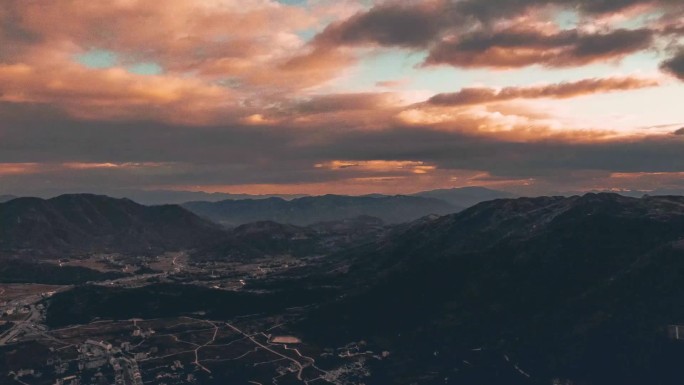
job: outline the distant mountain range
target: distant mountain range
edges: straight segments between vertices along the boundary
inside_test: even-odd
[[[306,250],[309,254],[320,250],[312,245],[326,245],[325,251],[349,242],[339,242],[341,238],[363,239],[363,232],[370,229],[359,217],[385,225],[412,221],[427,215],[443,215],[463,210],[457,203],[461,202],[467,205],[477,200],[501,196],[507,193],[481,188],[429,191],[419,196],[345,196],[331,195],[295,198],[290,200],[277,197],[260,197],[256,199],[230,199],[217,202],[190,202],[183,205],[144,206],[126,198],[119,199],[93,194],[68,194],[49,199],[23,198],[7,195],[0,196],[0,253],[8,254],[61,255],[72,253],[114,252],[139,253],[170,249],[188,249],[198,245],[209,255],[239,255],[235,252],[224,252],[231,244],[247,254],[256,252],[254,248],[244,246],[255,242],[242,240],[234,233],[230,235],[209,221],[232,227],[261,222],[260,234],[269,229],[275,231],[268,237],[275,237],[285,231],[309,234],[307,243],[297,239],[295,250]],[[226,196],[200,193],[196,196],[217,198]],[[343,228],[344,236],[334,234],[333,228]],[[184,193],[166,196],[180,198],[188,196]],[[268,246],[263,252],[277,252]],[[270,222],[277,222],[277,226],[265,226]],[[213,248],[214,243],[224,245]],[[293,237],[282,235],[285,240]]]
[[[458,207],[469,207],[481,202],[497,199],[510,198],[516,197],[516,195],[512,193],[504,191],[490,189],[482,187],[462,187],[464,188],[441,189],[421,192],[413,195],[415,196],[439,199]]]
[[[185,202],[194,201],[207,201],[212,202],[230,199],[264,199],[274,197],[279,197],[287,200],[302,197],[308,195],[302,194],[275,194],[265,195],[242,194],[220,193],[211,193],[199,191],[155,190],[123,189],[114,189],[116,190],[96,191],[88,191],[87,193],[98,195],[104,195],[116,198],[126,198],[141,204],[148,205],[180,204]],[[74,195],[82,193],[80,192],[69,192],[50,190],[39,190],[23,196],[49,198],[64,195]],[[17,194],[0,195],[0,202],[16,198],[20,195]]]
[[[285,200],[290,200],[310,196],[305,194],[263,194],[259,195],[223,193],[211,193],[199,191],[151,190],[123,189],[99,193],[97,194],[110,196],[116,198],[127,198],[144,205],[179,204],[198,201],[215,202],[226,200],[244,200],[248,199],[257,200],[272,198],[281,198]],[[467,207],[483,201],[502,198],[510,198],[516,196],[508,192],[480,187],[464,187],[462,188],[444,189],[428,191],[408,195],[440,199],[459,207]],[[66,194],[47,191],[43,191],[38,194],[30,195],[41,197],[52,197]],[[15,199],[16,195],[0,195],[0,202]],[[376,194],[367,194],[362,197],[387,197],[392,195]]]
[[[107,195],[115,197],[128,198],[139,203],[147,205],[174,204],[179,204],[191,201],[202,201],[215,202],[229,199],[234,200],[253,199],[255,200],[273,198],[275,197],[289,200],[306,196],[305,194],[266,194],[262,195],[242,194],[220,193],[210,193],[198,191],[150,190],[123,190],[113,192]]]
[[[166,250],[188,249],[224,235],[218,226],[197,216],[178,206],[171,205],[157,206],[144,206],[127,199],[116,199],[103,196],[84,194],[66,195],[46,200],[37,198],[19,198],[0,204],[0,252],[7,254],[18,253],[37,256],[42,255],[56,255],[101,252],[150,253]]]
[[[667,325],[684,323],[684,197],[663,196],[638,199],[612,194],[588,194],[584,196],[525,198],[484,202],[459,213],[409,225],[374,246],[340,255],[340,260],[356,260],[346,280],[352,275],[356,294],[317,310],[299,328],[311,338],[328,343],[364,339],[396,353],[389,383],[442,383],[447,376],[450,383],[553,384],[681,384],[678,361],[684,354],[684,345],[668,340]]]
[[[228,200],[217,202],[188,202],[183,207],[203,217],[223,225],[234,226],[257,221],[272,221],[286,224],[299,225],[308,225],[318,222],[342,220],[364,215],[376,217],[389,224],[399,223],[414,220],[429,214],[446,214],[460,211],[462,208],[437,199],[412,196],[355,196],[326,195],[320,196],[299,198],[288,201],[281,198],[273,198],[257,200]]]

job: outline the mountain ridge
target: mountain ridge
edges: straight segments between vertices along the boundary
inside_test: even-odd
[[[612,194],[587,194],[583,196],[506,199],[481,203],[463,211],[410,226],[360,254],[348,256],[356,261],[349,274],[357,276],[356,283],[365,282],[366,286],[353,292],[345,299],[313,311],[311,317],[300,325],[301,331],[324,342],[365,339],[397,354],[406,366],[395,371],[407,384],[429,371],[435,372],[433,383],[447,376],[458,383],[524,383],[547,384],[558,378],[560,383],[597,384],[613,383],[642,384],[658,378],[669,384],[678,384],[677,366],[662,368],[662,362],[672,361],[668,355],[674,348],[684,355],[684,347],[667,340],[666,326],[683,322],[684,289],[679,283],[684,276],[684,198],[672,196],[633,198]],[[454,372],[454,363],[473,360],[475,347],[489,353],[479,355],[480,367],[461,366]],[[513,358],[533,379],[521,377],[503,358]],[[312,327],[324,323],[335,335]]]
[[[0,204],[0,250],[6,253],[33,253],[43,255],[58,255],[64,253],[118,252],[135,253],[147,253],[161,250],[189,248],[218,236],[222,233],[218,226],[203,219],[176,205],[144,206],[127,199],[118,199],[92,194],[68,194],[49,199],[33,198],[19,198]]]
[[[214,203],[208,202],[187,202],[182,206],[199,215],[218,223],[231,226],[239,225],[251,222],[270,221],[301,226],[321,222],[346,219],[365,215],[379,218],[389,224],[405,222],[430,214],[443,214],[459,211],[461,207],[455,207],[443,201],[431,198],[416,197],[399,195],[393,196],[364,197],[336,195],[331,194],[321,196],[297,198],[289,201],[279,198],[270,198],[258,200],[226,200]]]

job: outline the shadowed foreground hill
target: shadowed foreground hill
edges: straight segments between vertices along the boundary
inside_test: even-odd
[[[321,196],[300,198],[289,201],[279,198],[274,198],[254,200],[228,200],[217,202],[190,202],[183,205],[187,209],[201,216],[225,225],[234,226],[252,222],[267,221],[304,226],[319,222],[334,221],[363,216],[370,216],[379,218],[389,224],[411,221],[430,214],[446,214],[459,211],[461,208],[433,198],[402,196],[357,197],[352,196],[327,195]]]
[[[385,368],[393,383],[444,383],[444,377],[451,383],[551,384],[554,378],[565,384],[680,384],[684,344],[667,339],[667,326],[684,322],[684,197],[628,198],[613,194],[589,194],[582,197],[546,197],[484,202],[460,213],[417,223],[357,257],[353,272],[358,280],[370,282],[380,276],[378,282],[335,304],[318,309],[299,327],[312,338],[329,343],[366,339],[396,353],[394,367]]]
[[[200,248],[191,256],[196,260],[222,260],[245,261],[255,258],[260,258],[286,255],[296,257],[308,257],[325,255],[357,245],[371,243],[377,240],[387,231],[382,220],[372,217],[364,216],[337,221],[322,222],[304,227],[278,223],[270,221],[264,221],[245,224],[228,231],[225,238],[220,242],[204,248]]]
[[[223,234],[217,226],[176,205],[152,206],[143,206],[126,199],[116,199],[103,196],[83,194],[61,196],[46,200],[35,198],[19,198],[0,204],[0,252],[50,256],[57,256],[66,253],[115,252],[128,253],[147,253],[191,248],[211,241]]]

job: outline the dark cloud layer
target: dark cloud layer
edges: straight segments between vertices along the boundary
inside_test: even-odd
[[[662,65],[662,69],[668,72],[682,80],[684,80],[684,49],[682,49],[671,58],[665,61]]]
[[[622,11],[628,8],[640,5],[653,5],[657,6],[678,5],[678,0],[509,0],[499,1],[477,0],[466,0],[464,1],[456,1],[459,10],[473,16],[486,21],[494,19],[523,13],[531,8],[551,5],[564,7],[577,10],[588,15],[597,15]]]
[[[346,20],[332,24],[318,35],[312,43],[319,48],[334,49],[340,46],[377,45],[389,47],[402,47],[429,51],[424,65],[448,65],[464,67],[513,68],[538,64],[551,67],[566,67],[584,65],[599,61],[618,59],[630,54],[655,47],[656,37],[678,35],[679,26],[672,24],[632,29],[601,29],[590,32],[579,29],[544,31],[535,26],[498,27],[496,22],[501,19],[513,20],[517,17],[549,5],[568,10],[576,10],[590,18],[624,11],[635,6],[659,7],[666,15],[663,19],[676,20],[676,15],[684,15],[684,4],[676,0],[509,0],[504,1],[474,0],[451,1],[445,0],[425,1],[387,2],[355,15]]]
[[[329,46],[362,44],[367,43],[376,43],[382,45],[393,46],[422,47],[430,43],[440,32],[443,27],[443,18],[440,14],[441,7],[430,2],[420,2],[411,1],[403,3],[393,3],[377,6],[365,13],[359,13],[344,21],[332,24],[316,37],[315,44]]]
[[[596,61],[617,58],[648,48],[653,43],[653,32],[647,29],[631,30],[620,29],[606,33],[586,34],[573,29],[549,35],[529,28],[528,30],[509,30],[492,33],[478,33],[466,35],[454,42],[440,42],[432,48],[425,62],[426,65],[447,64],[460,67],[492,67],[511,68],[539,64],[551,67],[567,67],[588,64]]]
[[[576,82],[570,82],[533,87],[509,87],[498,90],[487,88],[467,88],[455,93],[444,93],[433,96],[427,102],[427,104],[449,106],[468,105],[510,100],[522,98],[526,99],[543,98],[550,98],[561,99],[575,97],[595,93],[601,93],[615,91],[622,91],[656,86],[659,84],[656,80],[625,77],[627,78],[620,78],[588,79]]]
[[[553,139],[522,142],[500,139],[495,136],[478,136],[459,131],[447,132],[424,127],[393,126],[383,130],[339,131],[330,126],[325,132],[284,127],[265,128],[224,126],[189,129],[181,126],[137,122],[117,123],[76,123],[53,116],[23,117],[21,125],[0,124],[0,164],[32,162],[38,164],[35,171],[22,174],[1,176],[4,189],[16,191],[57,186],[88,190],[92,185],[100,188],[168,186],[317,183],[330,182],[344,178],[367,176],[365,172],[348,169],[341,175],[314,166],[336,159],[403,161],[410,160],[436,166],[442,173],[451,170],[482,170],[497,178],[549,178],[578,171],[638,173],[642,172],[663,173],[684,171],[684,136],[655,136],[648,138],[590,142],[571,142]],[[85,167],[79,170],[63,170],[56,166],[44,172],[40,170],[42,164],[58,165],[75,161],[82,162],[86,165],[101,162],[122,163],[122,167]],[[302,142],[301,138],[308,135],[317,136],[317,140]]]
[[[365,12],[358,13],[346,20],[334,23],[329,26],[317,36],[315,42],[320,45],[335,45],[376,44],[388,46],[400,46],[425,48],[438,40],[446,33],[467,31],[475,25],[473,21],[489,22],[499,18],[513,19],[533,8],[553,5],[594,15],[606,13],[617,12],[636,5],[671,6],[679,5],[677,0],[507,0],[500,1],[482,0],[447,0],[405,1],[401,0],[382,3]]]
[[[391,100],[391,94],[377,93],[352,93],[348,94],[337,94],[319,95],[308,99],[297,104],[295,110],[300,113],[307,113],[311,114],[331,112],[361,110],[373,110],[387,106]]]

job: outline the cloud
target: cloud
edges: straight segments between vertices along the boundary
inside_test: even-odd
[[[139,1],[84,4],[75,0],[59,0],[47,3],[9,0],[0,12],[0,34],[9,49],[0,54],[0,100],[16,103],[40,103],[58,108],[79,119],[116,120],[136,119],[191,124],[246,123],[250,125],[271,124],[294,121],[293,113],[298,112],[300,125],[325,124],[323,114],[330,118],[344,119],[352,125],[389,118],[397,104],[375,96],[360,96],[345,101],[334,95],[314,101],[312,95],[337,80],[341,84],[348,69],[359,63],[358,46],[385,46],[428,51],[425,66],[443,64],[467,67],[487,67],[506,68],[541,64],[552,68],[616,59],[651,46],[654,34],[649,28],[591,31],[587,29],[560,30],[541,21],[547,19],[526,10],[553,4],[560,6],[575,5],[592,14],[588,2],[577,0],[571,4],[555,1],[525,1],[505,2],[491,9],[508,9],[510,21],[485,24],[479,20],[491,2],[438,0],[420,1],[385,1],[366,9],[344,3],[346,19],[334,20],[307,44],[299,32],[319,28],[330,20],[330,6],[293,7],[266,0],[245,3],[232,0],[197,3],[190,0],[176,0],[162,4]],[[104,68],[91,68],[78,63],[78,57],[93,51],[111,53],[115,59]],[[621,9],[637,1],[601,1],[601,9]],[[151,75],[130,72],[145,63],[157,69]],[[667,1],[646,3],[656,6],[669,5]],[[384,82],[378,87],[393,87],[397,84]],[[360,112],[376,108],[364,118]],[[58,23],[62,28],[50,28]]]
[[[665,71],[680,79],[680,80],[684,80],[684,49],[680,49],[675,55],[662,63],[661,68]]]
[[[493,33],[476,33],[465,35],[454,41],[443,41],[433,47],[425,61],[425,66],[444,64],[461,67],[518,68],[537,64],[549,67],[568,67],[621,58],[629,54],[646,49],[653,44],[653,32],[648,29],[629,30],[620,29],[604,33],[586,33],[575,29],[549,33],[533,29],[509,29]]]
[[[423,47],[430,43],[440,32],[443,27],[443,20],[440,15],[444,5],[444,1],[409,1],[405,2],[389,2],[375,6],[368,11],[355,14],[346,20],[331,24],[315,37],[314,44],[318,46],[336,46],[343,45],[376,44],[387,46]]]
[[[55,72],[52,77],[79,77],[78,83],[92,83],[94,87],[112,80],[114,71],[138,72],[145,74],[156,74],[161,81],[148,87],[154,80],[138,77],[130,82],[140,82],[138,94],[149,88],[153,92],[165,83],[185,90],[181,96],[191,105],[197,102],[192,95],[208,91],[239,96],[244,105],[270,104],[277,98],[328,82],[340,75],[340,71],[353,63],[352,57],[342,51],[310,52],[299,32],[318,27],[329,17],[324,5],[307,7],[288,6],[269,0],[244,2],[231,0],[198,2],[191,0],[175,0],[166,2],[126,1],[86,4],[76,0],[58,0],[45,3],[7,0],[0,11],[0,40],[3,46],[0,56],[0,66],[25,65],[37,71]],[[115,58],[99,69],[112,71],[82,71],[78,75],[74,63],[93,52],[104,52]],[[168,108],[162,97],[178,93],[165,92],[155,96],[160,103],[147,99],[156,108]],[[92,117],[96,118],[108,112],[111,116],[118,116],[118,108],[112,104]],[[19,82],[26,81],[29,95],[33,86],[27,77],[13,80],[19,89],[23,87]],[[121,97],[122,111],[129,112],[127,105],[134,104]],[[223,110],[226,105],[200,107]],[[41,73],[40,77],[48,78],[48,74]]]
[[[321,50],[330,50],[342,47],[359,46],[397,47],[418,51],[429,51],[424,65],[450,65],[459,67],[516,68],[538,64],[550,67],[568,67],[621,59],[627,55],[655,47],[657,38],[678,34],[676,15],[684,15],[684,5],[675,0],[520,0],[512,1],[466,0],[432,0],[428,1],[386,1],[344,20],[333,23],[315,37],[311,44]],[[661,18],[662,25],[645,23],[644,27],[627,29],[618,27],[620,18],[630,20],[658,11],[666,15]],[[581,18],[578,27],[567,29],[552,22],[562,11],[578,12]]]
[[[516,20],[521,17],[530,18],[534,11],[550,6],[555,6],[557,10],[579,11],[592,17],[602,14],[621,11],[637,6],[652,8],[677,6],[677,1],[625,0],[528,0],[505,1],[473,0],[429,0],[427,1],[384,1],[368,10],[357,13],[345,20],[332,23],[314,38],[314,44],[318,46],[362,45],[396,46],[410,48],[427,48],[452,35],[459,35],[475,28],[490,30],[498,19]],[[594,48],[587,46],[588,51]]]
[[[322,132],[328,129],[355,129],[359,130],[370,129],[381,129],[394,119],[394,117],[406,104],[397,93],[389,92],[362,92],[360,93],[335,93],[295,96],[287,100],[282,101],[274,107],[264,110],[266,120],[277,121],[279,125],[300,129],[316,129]],[[320,135],[313,135],[301,140],[314,140]]]
[[[318,95],[297,104],[295,108],[298,113],[311,114],[341,111],[366,110],[371,110],[384,109],[396,106],[399,102],[393,93],[352,93],[348,94],[336,94]]]
[[[167,163],[147,162],[135,163],[137,162],[123,162],[117,163],[107,162],[103,163],[83,162],[43,163],[31,162],[33,163],[0,163],[0,176],[19,175],[47,174],[66,171],[82,171],[97,170],[121,171],[123,170],[130,171],[173,166]]]
[[[32,174],[38,172],[39,165],[35,163],[0,163],[0,177],[11,175],[19,175]]]
[[[336,147],[327,155],[333,157],[341,153],[346,154],[348,159],[405,159],[409,156],[442,169],[457,169],[486,170],[495,176],[518,177],[544,177],[557,173],[565,175],[572,170],[590,170],[616,172],[678,172],[684,168],[684,157],[678,149],[682,144],[682,140],[664,136],[584,142],[572,142],[551,138],[535,141],[516,142],[493,136],[475,136],[460,132],[429,131],[419,128],[405,128],[387,132],[367,132],[336,139]]]
[[[378,173],[396,173],[403,174],[407,173],[420,174],[425,174],[434,171],[436,167],[421,161],[393,160],[366,160],[360,161],[338,160],[315,164],[315,168],[322,168],[332,170],[348,170]]]
[[[406,85],[410,82],[406,79],[402,79],[398,80],[389,80],[379,81],[375,83],[376,87],[385,88],[398,88]]]
[[[435,95],[428,100],[427,104],[446,106],[457,106],[481,104],[519,99],[526,99],[547,98],[562,99],[597,93],[632,90],[648,87],[654,87],[659,85],[659,80],[631,77],[624,77],[620,78],[601,78],[530,87],[507,87],[499,90],[490,88],[467,88],[455,93],[444,93]]]
[[[479,124],[474,118],[450,125],[462,125],[461,129],[444,130],[430,126],[390,124],[379,130],[341,130],[344,124],[330,121],[324,130],[320,124],[310,128],[286,126],[251,126],[229,125],[187,128],[181,125],[149,122],[75,122],[65,117],[37,115],[0,123],[0,166],[3,192],[27,193],[51,189],[110,192],[123,188],[159,188],[185,186],[222,186],[223,190],[237,191],[239,185],[249,192],[292,191],[306,187],[319,192],[345,191],[344,186],[356,192],[385,191],[403,192],[414,189],[450,186],[456,184],[450,178],[458,176],[463,183],[476,174],[488,175],[488,180],[478,182],[501,181],[515,185],[534,179],[534,184],[574,187],[593,184],[596,174],[678,172],[684,169],[681,136],[671,135],[590,140],[570,140],[561,132],[556,135],[530,136],[523,140],[502,133],[480,134],[467,127]],[[380,179],[386,177],[401,177],[406,179]]]
[[[41,103],[61,107],[73,116],[88,119],[124,119],[128,118],[153,119],[192,123],[202,122],[211,118],[211,113],[222,107],[231,106],[234,97],[227,89],[190,78],[180,78],[169,76],[149,76],[133,74],[121,68],[101,69],[89,69],[73,63],[55,61],[49,64],[36,66],[25,64],[0,65],[0,101],[16,103]]]
[[[250,57],[271,53],[265,60],[271,59],[301,43],[294,33],[297,29],[311,27],[317,24],[315,17],[302,8],[284,6],[275,2],[258,0],[247,3],[229,0],[198,2],[190,0],[175,0],[162,3],[139,1],[127,1],[85,4],[77,0],[57,0],[49,3],[8,0],[4,6],[11,13],[22,17],[13,17],[15,27],[43,42],[53,44],[60,41],[68,41],[76,44],[80,47],[105,49],[120,53],[129,59],[151,59],[174,71],[201,68],[203,63],[211,62],[216,59]],[[60,25],[60,29],[53,29],[50,25]]]
[[[171,166],[171,164],[154,162],[133,162],[113,163],[111,162],[99,163],[69,162],[60,164],[60,166],[66,169],[79,170],[114,169],[135,169],[150,168]]]
[[[524,0],[493,2],[485,0],[465,0],[458,2],[459,10],[484,21],[495,19],[528,12],[531,8],[549,6],[559,6],[578,11],[585,15],[590,15],[594,16],[598,15],[622,12],[630,8],[644,6],[652,7],[663,6],[674,6],[678,5],[677,0]]]

